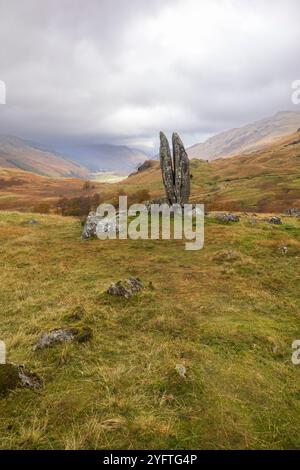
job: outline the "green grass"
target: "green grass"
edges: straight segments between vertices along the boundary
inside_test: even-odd
[[[9,361],[23,364],[43,377],[44,387],[38,392],[19,389],[0,399],[0,447],[18,449],[84,449],[107,448],[238,449],[299,448],[300,368],[291,363],[291,343],[300,337],[300,300],[299,291],[300,221],[286,218],[282,227],[261,222],[252,226],[245,216],[240,223],[223,225],[207,218],[204,249],[197,252],[185,251],[183,241],[81,241],[81,224],[73,218],[2,212],[0,216],[1,257],[0,338],[7,343]],[[72,324],[70,316],[77,306],[84,306],[86,313],[81,323],[93,329],[93,339],[86,344],[71,343],[36,352],[32,348],[41,332],[57,327]],[[109,296],[105,292],[111,282],[131,276],[140,277],[146,286],[143,292],[128,300]],[[234,261],[225,261],[218,255],[225,250],[233,250],[238,255]],[[181,379],[175,370],[176,364],[183,364],[187,370],[187,379]],[[25,221],[33,217],[39,220],[38,225],[26,225]],[[279,249],[282,245],[289,246],[285,257]]]

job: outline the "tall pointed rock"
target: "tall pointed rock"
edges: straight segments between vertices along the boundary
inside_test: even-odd
[[[189,159],[181,139],[177,133],[173,133],[172,137],[173,153],[173,157],[174,179],[175,192],[177,196],[177,202],[182,205],[188,202],[190,194],[190,180],[189,163]]]
[[[167,198],[170,204],[178,203],[178,204],[182,205],[188,202],[190,194],[190,184],[189,161],[188,157],[182,142],[178,134],[174,132],[172,136],[173,154],[173,158],[172,158],[168,141],[165,135],[161,131],[160,136],[160,161],[162,173],[162,176],[165,188]]]
[[[163,181],[165,188],[167,198],[171,205],[177,202],[176,199],[174,184],[174,177],[172,165],[172,161],[169,143],[166,137],[163,132],[160,132],[160,162],[162,173]]]

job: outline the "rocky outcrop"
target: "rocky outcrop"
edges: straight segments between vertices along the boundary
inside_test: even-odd
[[[116,283],[112,283],[107,292],[111,295],[122,296],[128,299],[138,292],[144,287],[142,282],[137,278],[130,278],[125,281],[120,281]]]
[[[183,205],[189,202],[190,190],[190,183],[189,160],[181,139],[177,133],[173,133],[172,137],[173,151],[173,156],[172,158],[168,140],[162,131],[160,134],[160,163],[162,172],[162,176],[166,194],[169,204],[178,204]]]

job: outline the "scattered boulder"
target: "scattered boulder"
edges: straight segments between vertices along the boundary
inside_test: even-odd
[[[187,371],[185,366],[181,364],[176,364],[175,369],[178,374],[180,377],[185,379],[186,377],[186,373]]]
[[[54,329],[49,332],[44,333],[40,336],[34,349],[37,350],[52,346],[53,344],[65,342],[73,340],[75,336],[75,332],[73,328],[68,329],[64,329],[60,328],[58,329]]]
[[[92,330],[88,327],[77,327],[75,328],[60,328],[54,329],[49,332],[44,332],[39,338],[36,345],[35,344],[34,350],[41,350],[59,343],[69,342],[75,340],[79,342],[85,342],[91,339],[92,335]]]
[[[31,219],[27,221],[26,220],[25,224],[30,225],[34,225],[40,223],[35,219]]]
[[[240,220],[239,216],[236,215],[231,213],[227,213],[229,214],[218,214],[216,215],[216,219],[221,222],[226,222],[224,223],[231,222],[239,222]]]
[[[112,232],[119,233],[119,216],[117,212],[116,217],[107,218],[109,217],[97,214],[97,212],[91,211],[88,216],[85,222],[82,234],[82,239],[87,239],[96,236],[98,231],[102,233],[107,233]]]
[[[87,217],[87,218],[85,222],[82,234],[82,238],[85,239],[92,238],[90,237],[96,236],[96,230],[98,222],[100,222],[103,217],[101,216],[96,214],[96,212],[91,211]]]
[[[144,287],[141,281],[137,278],[130,278],[125,281],[120,281],[116,283],[112,283],[110,287],[108,289],[108,294],[113,295],[122,296],[128,299],[138,292]]]
[[[24,366],[20,365],[19,364],[18,369],[19,377],[21,386],[36,390],[42,387],[42,381],[39,376],[35,373],[28,371]]]
[[[126,287],[124,285],[122,281],[118,281],[117,283],[112,283],[110,287],[108,289],[108,294],[113,295],[122,296],[126,298],[130,298],[132,296],[132,292]]]
[[[300,217],[300,211],[296,208],[289,208],[284,211],[284,215],[289,216]]]
[[[270,217],[272,218],[266,219],[268,223],[277,225],[281,225],[282,223],[281,219],[279,218],[281,217],[275,216]]]
[[[0,364],[0,396],[5,396],[11,391],[19,387],[24,387],[36,390],[42,387],[42,381],[38,375],[32,372],[28,371],[25,367],[21,365],[17,365],[9,363],[4,364]]]
[[[288,252],[288,247],[286,246],[281,246],[279,249],[283,255],[286,255]]]

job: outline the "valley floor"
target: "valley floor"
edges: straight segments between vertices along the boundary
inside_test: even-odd
[[[2,268],[0,274],[0,339],[6,342],[9,362],[24,364],[42,377],[45,386],[38,392],[20,388],[0,400],[0,447],[15,449],[91,449],[102,448],[193,449],[277,449],[300,448],[299,414],[300,410],[300,366],[291,364],[292,342],[300,337],[300,220],[286,217],[281,227],[262,222],[252,225],[245,215],[239,223],[223,225],[211,218],[206,219],[204,250],[185,251],[183,241],[81,241],[81,223],[74,218],[0,211],[0,252]],[[76,307],[83,307],[86,315],[79,321],[93,330],[93,339],[85,344],[68,343],[40,351],[33,351],[33,346],[41,333],[54,328],[73,324],[70,316]],[[141,277],[146,289],[130,299],[109,296],[106,291],[110,283],[130,276]],[[181,378],[174,368],[179,364],[186,368],[186,379]],[[25,224],[32,216],[39,222],[34,225]],[[283,245],[289,249],[285,255],[282,249]],[[235,256],[227,256],[229,250]]]

